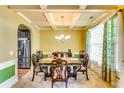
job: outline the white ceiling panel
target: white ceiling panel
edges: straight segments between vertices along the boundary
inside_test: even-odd
[[[25,16],[33,22],[37,22],[46,23],[47,22],[48,23],[43,13],[41,12],[31,12],[25,13],[27,12],[22,12]]]

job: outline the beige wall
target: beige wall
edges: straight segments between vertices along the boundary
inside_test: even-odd
[[[45,51],[43,52],[47,52],[58,51],[56,50],[61,51],[67,51],[68,49],[72,49],[72,52],[77,52],[83,49],[84,51],[86,48],[86,31],[49,31],[45,30],[47,31],[41,31],[41,50]],[[71,38],[70,38],[66,41],[63,43],[60,42],[54,38],[56,35],[60,34],[63,33],[66,35],[71,35]]]
[[[39,31],[34,27],[31,25],[21,17],[15,13],[4,6],[0,6],[0,62],[3,62],[8,61],[13,59],[17,59],[17,33],[19,24],[24,24],[31,29],[32,40],[31,44],[32,42],[32,46],[30,47],[32,47],[31,51],[32,49],[32,52],[34,52],[40,49],[40,31]],[[11,57],[10,55],[10,51],[13,51],[13,55]]]

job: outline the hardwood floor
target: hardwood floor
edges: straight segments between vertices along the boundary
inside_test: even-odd
[[[18,69],[18,75],[19,79],[24,76],[24,75],[30,71],[30,69]]]
[[[89,75],[89,80],[86,80],[86,76],[81,73],[78,73],[78,75],[77,80],[74,80],[74,78],[69,78],[68,83],[68,88],[109,88],[113,87],[104,81],[99,77],[98,76],[97,74],[92,71],[93,70],[88,69]],[[47,78],[47,81],[44,81],[43,73],[39,73],[35,78],[33,82],[31,81],[32,77],[32,70],[30,70],[30,71],[20,78],[20,79],[17,84],[14,85],[13,88],[51,88],[51,78]],[[65,88],[65,84],[61,82],[60,83],[58,82],[54,84],[54,87],[57,88]],[[23,72],[23,70],[20,70],[20,72]]]

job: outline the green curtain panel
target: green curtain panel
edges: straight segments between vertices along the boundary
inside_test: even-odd
[[[88,31],[86,33],[86,51],[90,57],[90,43],[91,37],[91,33],[92,32]],[[90,68],[91,65],[91,61],[90,59],[89,66]]]
[[[103,40],[104,38],[103,43],[103,51],[102,66],[102,76],[103,80],[108,81],[106,82],[113,83],[116,79],[116,47],[117,31],[117,16],[113,16],[110,20],[105,23],[104,28],[104,33]]]
[[[90,39],[91,35],[90,31],[87,31],[86,34],[86,50],[89,55],[90,53]]]

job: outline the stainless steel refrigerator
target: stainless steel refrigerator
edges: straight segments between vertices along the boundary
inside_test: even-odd
[[[29,31],[19,31],[18,40],[18,68],[30,68],[31,64],[31,46],[30,41],[31,43],[30,39],[30,35]]]

